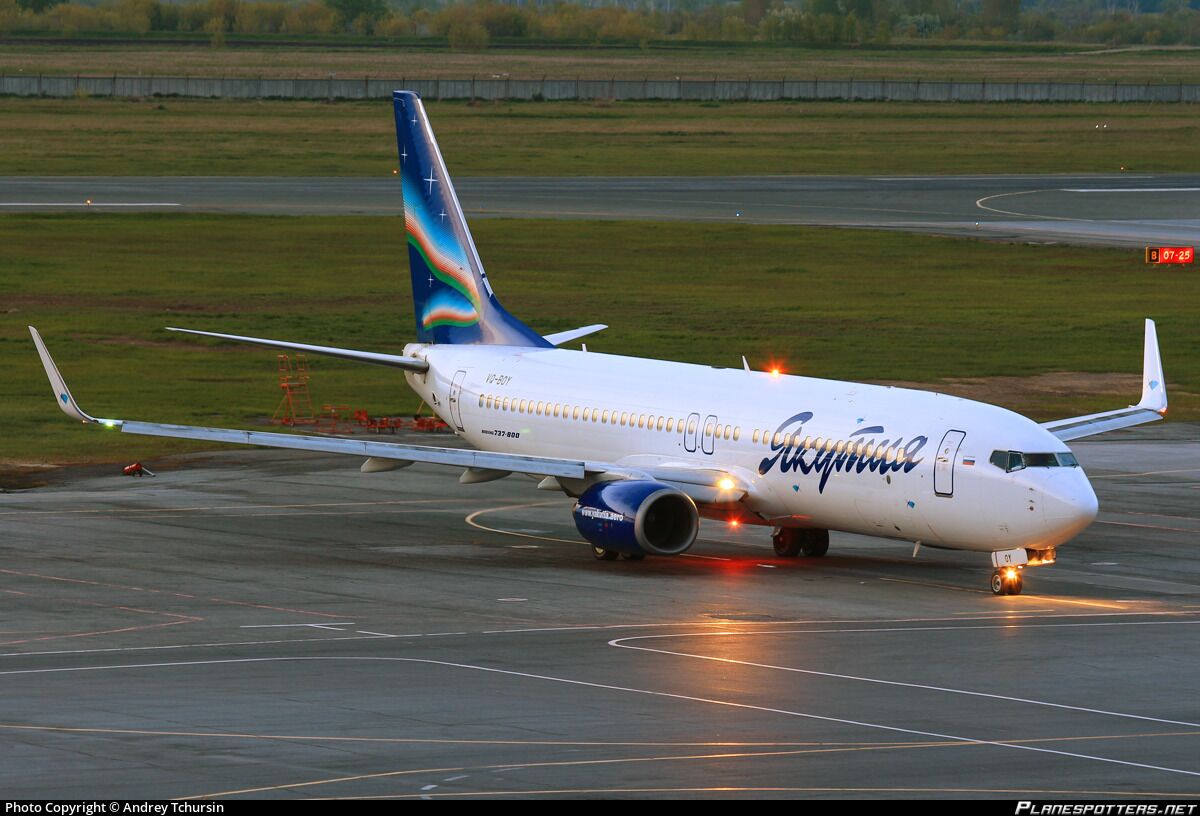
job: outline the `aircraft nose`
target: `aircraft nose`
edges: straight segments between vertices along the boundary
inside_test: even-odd
[[[1080,473],[1078,478],[1044,491],[1043,506],[1043,514],[1047,527],[1064,541],[1085,529],[1094,521],[1098,512],[1098,502],[1090,482]]]

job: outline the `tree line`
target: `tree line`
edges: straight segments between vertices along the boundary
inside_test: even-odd
[[[152,32],[206,33],[219,46],[229,34],[277,36],[356,36],[446,42],[456,50],[481,50],[496,42],[648,43],[655,42],[771,42],[818,45],[886,44],[894,38],[962,41],[1085,42],[1111,44],[1200,44],[1200,0],[1063,0],[1022,5],[1022,0],[703,0],[657,0],[599,5],[590,2],[510,3],[483,0],[442,3],[419,0],[219,0],[98,0],[0,0],[0,33],[48,33],[71,36],[95,33],[146,34]]]

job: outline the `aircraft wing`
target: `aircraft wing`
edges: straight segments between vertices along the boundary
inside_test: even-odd
[[[274,340],[171,327],[167,327],[168,331],[211,337],[237,342],[295,351],[318,354],[369,363],[394,367],[417,372],[425,372],[429,365],[423,360],[404,356]]]
[[[380,460],[443,465],[504,474],[516,473],[570,480],[581,480],[602,475],[607,479],[656,479],[677,488],[701,504],[739,501],[748,494],[744,480],[734,475],[711,469],[683,467],[626,465],[572,459],[349,439],[344,438],[145,422],[133,420],[94,417],[83,410],[75,400],[37,330],[30,325],[30,331],[60,409],[69,416],[85,424],[97,424],[124,433],[341,454]]]
[[[1167,396],[1154,320],[1145,319],[1143,381],[1141,399],[1137,404],[1121,409],[1041,423],[1042,427],[1064,441],[1087,437],[1119,429],[1161,420],[1167,411]]]

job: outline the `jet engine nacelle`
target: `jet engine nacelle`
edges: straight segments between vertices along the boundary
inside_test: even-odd
[[[681,491],[658,482],[646,480],[628,480],[603,482],[592,485],[580,497],[573,511],[575,523],[582,536],[595,546],[625,554],[677,555],[687,550],[694,542],[698,534],[699,514],[693,500]]]

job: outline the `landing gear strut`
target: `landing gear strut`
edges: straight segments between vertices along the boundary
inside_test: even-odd
[[[776,555],[780,557],[794,557],[801,555],[808,557],[821,557],[827,553],[829,544],[829,536],[827,530],[803,528],[785,528],[777,528],[774,533],[772,539]]]
[[[989,585],[994,595],[1020,595],[1023,588],[1023,580],[1021,574],[1016,568],[1009,567],[1004,569],[993,571]]]

